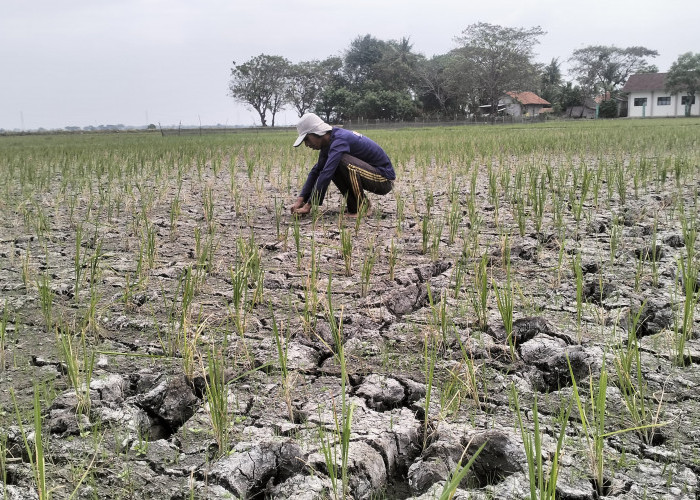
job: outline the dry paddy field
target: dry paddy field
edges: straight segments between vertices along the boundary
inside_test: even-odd
[[[143,133],[0,136],[0,490],[6,498],[140,499],[271,498],[675,499],[700,499],[700,330],[698,309],[700,152],[700,118],[363,131],[386,148],[398,173],[394,191],[385,197],[370,195],[374,211],[356,220],[344,217],[342,200],[332,186],[324,204],[306,218],[292,219],[287,210],[315,160],[314,152],[291,148],[294,132],[275,130],[174,137]]]

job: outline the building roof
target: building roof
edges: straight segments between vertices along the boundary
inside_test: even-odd
[[[552,104],[538,96],[534,93],[529,91],[523,92],[506,92],[506,94],[519,102],[523,105],[538,105],[549,106]]]
[[[624,92],[635,92],[659,90],[665,89],[666,73],[645,73],[641,74],[637,74],[631,75],[621,90]]]

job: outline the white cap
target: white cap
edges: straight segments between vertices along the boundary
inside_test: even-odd
[[[299,135],[293,145],[295,147],[299,146],[304,140],[307,134],[312,133],[321,136],[333,129],[330,125],[326,123],[314,113],[305,113],[300,119],[296,127]]]

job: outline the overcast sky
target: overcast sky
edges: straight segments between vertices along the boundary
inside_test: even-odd
[[[576,2],[557,0],[489,0],[477,3],[464,0],[376,0],[332,1],[264,0],[0,0],[0,129],[27,129],[114,124],[140,126],[152,123],[167,125],[259,124],[257,115],[227,95],[232,62],[241,63],[262,53],[282,56],[294,62],[341,55],[356,36],[369,34],[382,40],[410,37],[414,51],[429,57],[456,48],[454,40],[468,25],[479,22],[526,28],[541,26],[546,32],[536,49],[538,62],[546,63],[559,56],[563,68],[574,50],[588,45],[645,46],[661,54],[650,61],[665,72],[681,52],[700,52],[700,2],[695,0],[637,1],[603,0]],[[291,111],[278,118],[277,125],[294,125],[297,117]]]

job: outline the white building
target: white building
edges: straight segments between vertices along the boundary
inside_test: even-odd
[[[685,117],[685,107],[689,97],[684,94],[670,94],[665,89],[666,73],[631,74],[621,91],[628,93],[628,117]],[[691,116],[700,116],[700,106],[698,102],[698,96],[694,96],[691,108]]]

